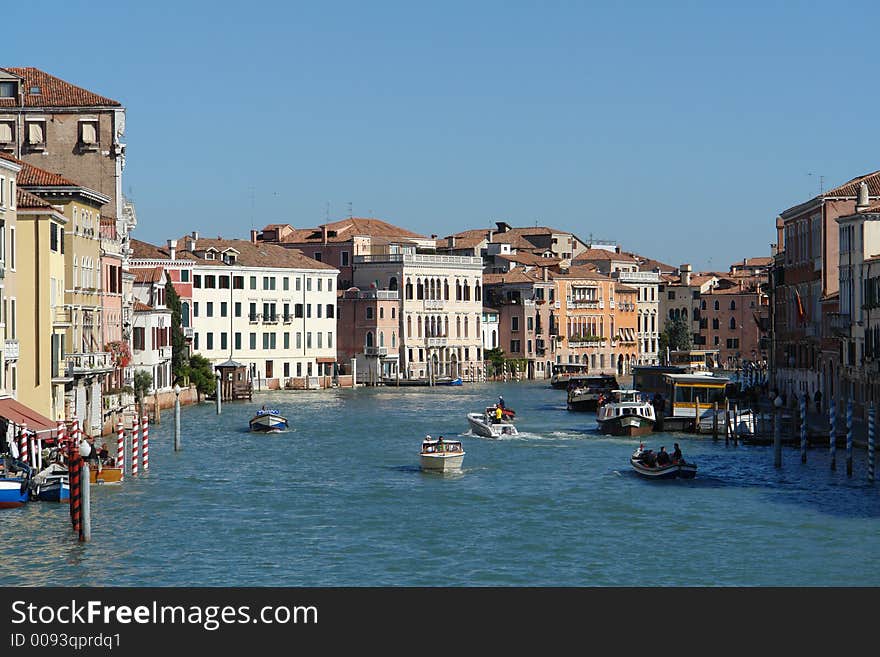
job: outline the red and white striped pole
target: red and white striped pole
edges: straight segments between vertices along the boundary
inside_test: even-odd
[[[120,483],[124,478],[125,467],[124,458],[124,425],[122,421],[118,421],[117,424],[117,454],[115,466],[120,469]]]
[[[132,433],[131,471],[133,477],[138,475],[139,439],[139,419],[136,413],[133,420]]]
[[[59,420],[57,423],[56,440],[56,444],[58,451],[58,457],[64,462],[66,455],[66,428],[63,420]]]
[[[29,463],[29,445],[27,433],[27,425],[22,423],[20,431],[20,460],[25,463]]]
[[[142,468],[145,474],[149,467],[149,425],[148,416],[144,414],[142,421],[143,432],[142,447]]]

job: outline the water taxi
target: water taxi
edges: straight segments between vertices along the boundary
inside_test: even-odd
[[[14,508],[22,506],[28,501],[30,493],[30,482],[33,470],[24,462],[6,456],[0,458],[0,508]]]
[[[558,389],[567,389],[569,383],[571,379],[586,375],[589,369],[589,365],[585,364],[566,364],[560,363],[552,365],[552,372],[550,381],[553,388]]]
[[[427,471],[443,472],[460,469],[465,455],[461,441],[455,440],[446,440],[441,437],[436,440],[427,435],[421,444],[420,461],[421,469]]]
[[[591,376],[572,376],[568,384],[567,407],[569,411],[596,411],[598,407],[598,401],[601,396],[609,396],[612,391],[620,386],[613,375],[593,375]]]
[[[655,410],[651,403],[643,398],[641,392],[634,390],[613,390],[612,399],[600,407],[597,414],[597,419],[601,433],[619,436],[642,436],[652,432],[656,421]]]

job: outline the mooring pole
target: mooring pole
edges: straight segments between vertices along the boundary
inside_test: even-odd
[[[869,410],[868,423],[868,440],[867,445],[868,455],[868,479],[869,483],[874,483],[875,456],[875,425],[876,419],[875,414],[876,410],[874,404],[872,403]]]
[[[781,431],[781,408],[783,403],[781,397],[777,396],[774,401],[774,467],[781,468],[782,464]]]
[[[808,406],[807,395],[805,394],[799,399],[800,409],[800,417],[801,421],[800,432],[801,456],[801,462],[806,464],[807,458],[807,419],[806,415]]]
[[[90,496],[90,469],[87,463],[82,459],[80,478],[81,482],[81,521],[79,535],[79,541],[88,542],[91,538],[91,519]]]
[[[836,400],[832,397],[830,401],[829,412],[830,435],[829,439],[830,463],[830,467],[832,471],[836,470]]]
[[[851,397],[847,400],[846,415],[846,426],[847,430],[846,439],[846,468],[848,477],[852,477],[853,465],[852,460],[853,438],[853,401]]]

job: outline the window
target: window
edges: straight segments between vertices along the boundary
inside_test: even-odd
[[[712,321],[712,327],[715,331],[719,329],[719,319],[717,318],[713,318]]]
[[[28,120],[26,123],[26,131],[27,145],[32,149],[44,149],[46,144],[46,124],[45,120]]]
[[[317,318],[321,318],[322,316],[322,304],[316,304],[316,314]]]
[[[299,303],[295,304],[294,305],[294,317],[297,318],[303,318],[303,304]]]
[[[301,280],[298,276],[296,279],[295,277],[295,290],[300,292],[301,288]]]
[[[188,270],[180,270],[180,281],[185,283],[190,282],[190,271]]]
[[[312,348],[312,333],[307,331],[306,336],[306,346],[307,350]]]
[[[729,323],[729,328],[733,330],[737,329],[736,319],[733,317],[731,317]]]
[[[328,349],[333,347],[333,336],[332,332],[327,332],[327,345]]]
[[[213,302],[207,302],[206,305],[206,317],[213,317]]]
[[[200,275],[194,275],[193,278],[193,287],[196,288],[202,288],[202,276]]]
[[[228,334],[225,332],[221,332],[220,335],[220,348],[225,351],[228,347]]]
[[[289,291],[289,277],[283,277],[283,290],[287,291],[288,289]],[[289,364],[285,363],[285,367]]]
[[[327,304],[326,307],[326,318],[330,319],[334,318],[334,305],[332,304]]]
[[[220,305],[220,316],[223,317],[227,317],[228,315],[228,304],[225,302],[221,302]]]
[[[255,302],[249,302],[249,322],[253,322],[257,321],[257,312],[256,310],[257,306]]]
[[[668,294],[668,300],[675,300],[675,292],[673,291],[669,291]]]
[[[221,275],[219,278],[219,289],[229,289],[230,283],[229,276]]]
[[[204,280],[204,287],[208,289],[216,289],[216,275],[205,275]]]
[[[317,341],[317,348],[321,349],[322,347],[323,349],[323,335],[320,331],[316,333]]]
[[[233,289],[244,289],[244,276],[233,276]]]
[[[312,316],[312,304],[306,304],[306,318],[311,318]]]
[[[285,332],[284,334],[283,332],[283,347],[285,350],[290,348],[290,334],[289,332]]]
[[[257,289],[257,277],[255,276],[250,276],[249,279],[249,287],[252,291]]]
[[[372,320],[373,318],[373,308],[367,305],[366,310],[366,319],[368,320]]]
[[[735,300],[732,299],[730,302],[730,310],[735,310],[736,308],[736,304]]]
[[[11,144],[15,142],[15,122],[11,120],[2,120],[0,123],[0,144]],[[0,83],[0,97],[2,97],[2,85],[6,83]]]
[[[190,327],[190,307],[189,302],[183,301],[181,303],[181,326],[186,327]]]
[[[206,335],[206,349],[211,350],[213,349],[213,332],[208,332]]]
[[[306,291],[311,291],[312,289],[312,279],[310,278],[306,278]]]
[[[194,335],[194,339],[193,346],[194,350],[198,351],[199,349],[199,333],[196,332]]]
[[[320,252],[314,252],[314,256],[313,259],[319,262],[323,261],[322,260],[322,253]]]
[[[98,121],[94,120],[81,120],[79,123],[79,137],[80,147],[84,149],[93,149],[97,147],[99,143]]]
[[[350,266],[349,265],[349,252],[347,251],[342,251],[340,255],[340,265],[344,267]]]
[[[510,343],[510,351],[514,353],[518,353],[520,351],[521,341],[519,340],[511,340]]]
[[[718,300],[715,300],[714,303],[714,310],[717,311],[720,309],[720,304]]]
[[[257,336],[255,332],[251,332],[249,335],[249,341],[250,349],[252,350],[256,350],[257,346]]]
[[[133,344],[133,349],[136,351],[143,351],[145,348],[145,328],[141,327],[135,327],[132,332]]]
[[[302,336],[301,332],[297,332],[295,335],[296,340],[295,341],[295,345],[297,349],[301,349],[302,347]]]
[[[242,336],[241,332],[236,332],[234,335],[234,348],[237,350],[241,350],[242,346]]]
[[[199,302],[194,302],[193,305],[193,317],[199,317]]]
[[[511,330],[514,331],[519,331],[519,317],[515,316],[511,318]]]
[[[242,306],[241,302],[235,302],[234,305],[234,316],[238,318],[239,317],[241,317],[242,310]]]
[[[58,228],[57,224],[53,223],[50,223],[50,249],[54,252],[59,252]]]

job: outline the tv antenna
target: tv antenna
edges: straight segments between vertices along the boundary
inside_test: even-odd
[[[353,205],[351,201],[349,201],[348,204],[348,217],[350,220],[353,216]]]
[[[255,187],[251,185],[249,189],[250,191],[251,210],[250,215],[250,224],[252,230],[254,227],[254,220],[255,198]]]
[[[824,175],[817,174],[813,173],[808,173],[807,175],[812,177],[813,176],[817,176],[819,181],[819,193],[820,195],[824,193]]]
[[[330,201],[327,201],[325,205],[325,223],[329,223],[330,209]]]

